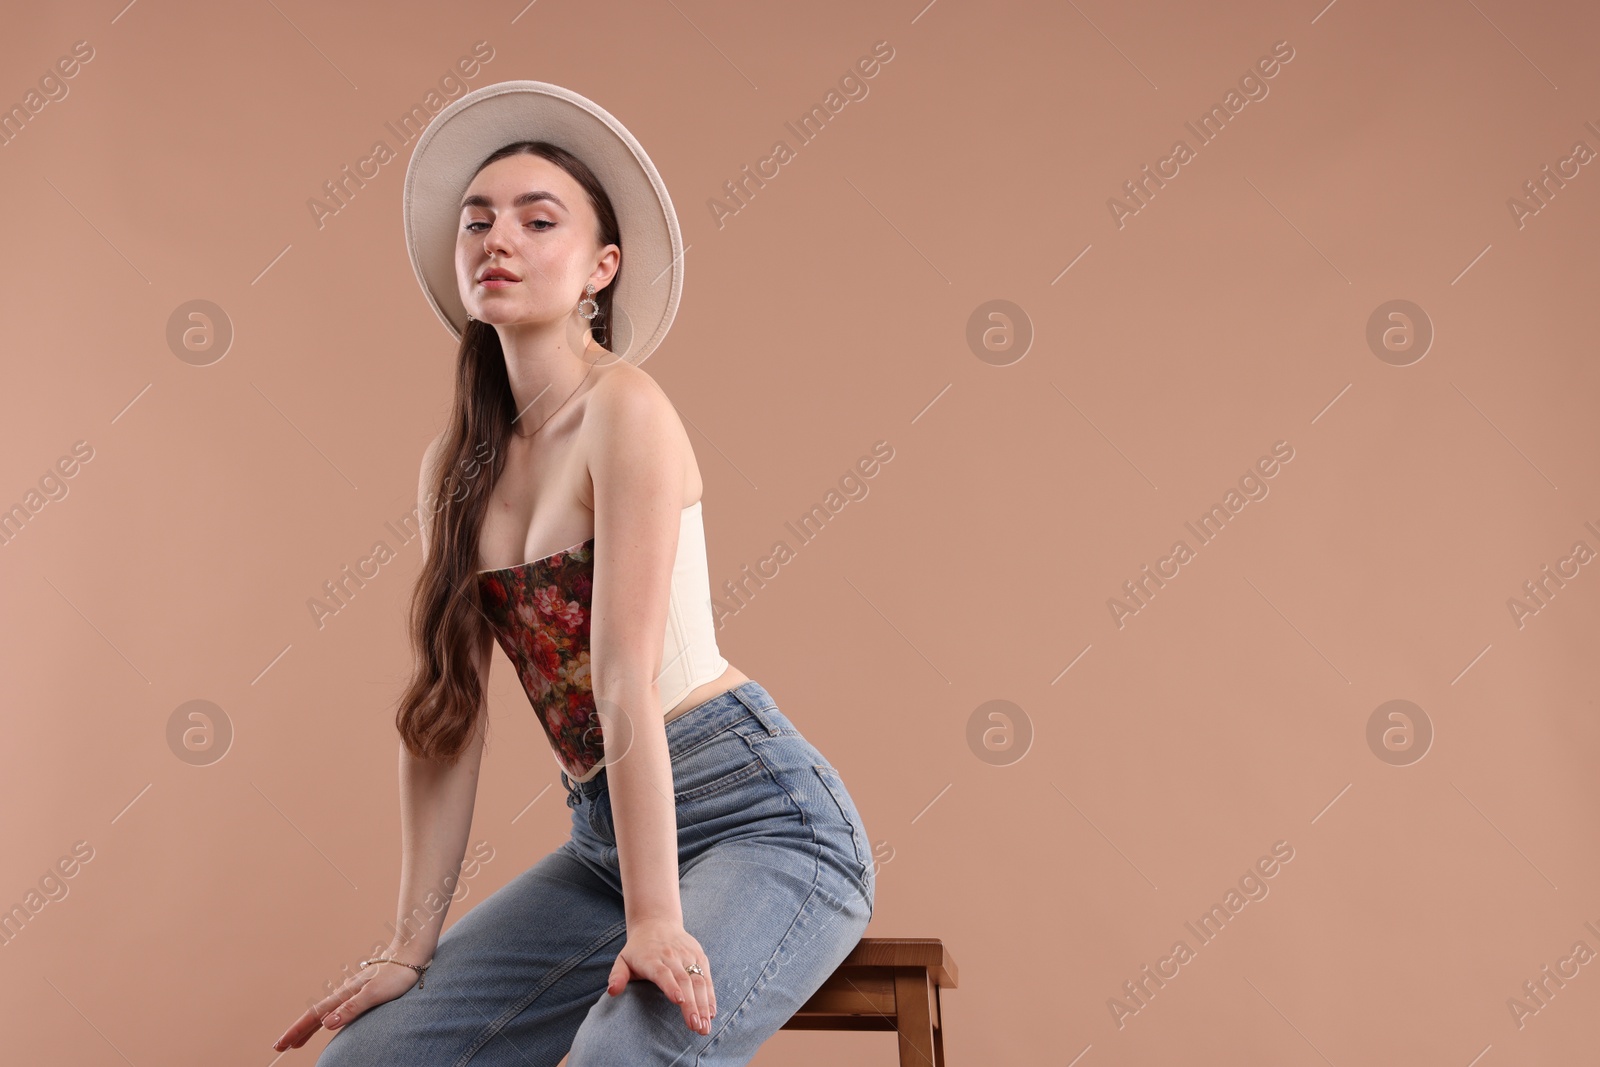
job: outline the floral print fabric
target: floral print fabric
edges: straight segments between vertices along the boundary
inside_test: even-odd
[[[478,580],[481,604],[500,645],[510,659],[555,752],[557,761],[572,779],[581,779],[603,759],[603,739],[590,684],[590,607],[592,602],[594,537],[581,544],[541,559],[508,568],[479,572]]]

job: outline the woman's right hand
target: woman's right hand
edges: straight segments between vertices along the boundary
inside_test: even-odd
[[[372,963],[349,979],[331,994],[311,1007],[273,1043],[272,1048],[278,1052],[301,1047],[321,1027],[336,1030],[369,1009],[402,995],[418,982],[421,976],[412,968],[396,963]],[[407,958],[390,949],[380,954],[398,959]]]

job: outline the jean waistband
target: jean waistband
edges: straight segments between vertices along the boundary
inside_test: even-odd
[[[753,720],[768,734],[775,736],[790,727],[770,694],[756,680],[750,680],[734,688],[712,697],[665,723],[670,758],[675,759],[682,753],[744,721]],[[607,771],[604,767],[588,781],[573,782],[563,770],[560,775],[568,793],[568,806],[576,806],[580,797],[594,797],[606,788]]]

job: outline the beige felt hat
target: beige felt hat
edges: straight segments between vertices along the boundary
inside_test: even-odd
[[[612,300],[612,319],[606,334],[613,352],[629,363],[639,364],[659,345],[674,319],[681,296],[683,273],[683,244],[677,216],[661,176],[637,140],[616,118],[592,101],[566,88],[543,82],[522,80],[488,85],[464,95],[435,116],[417,140],[405,175],[403,206],[406,246],[419,283],[441,320],[459,340],[468,318],[456,280],[454,259],[461,200],[475,172],[487,156],[510,142],[542,139],[567,150],[587,164],[607,191],[618,218],[623,267]]]

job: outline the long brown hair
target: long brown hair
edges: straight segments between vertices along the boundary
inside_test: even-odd
[[[409,628],[414,656],[413,674],[398,704],[395,727],[413,757],[454,763],[473,734],[485,697],[472,653],[487,624],[481,610],[476,575],[478,541],[493,486],[504,467],[504,453],[497,446],[510,435],[516,411],[497,330],[483,322],[468,320],[458,348],[454,392],[449,419],[428,477],[433,511],[420,519],[429,525],[429,551],[413,591]],[[540,156],[560,166],[585,190],[597,217],[598,245],[622,244],[616,215],[609,197],[589,167],[566,150],[544,141],[522,141],[503,146],[485,159],[473,176],[494,161],[520,152]],[[588,327],[596,342],[604,345],[612,318],[612,302],[621,268],[594,297],[600,310]]]

